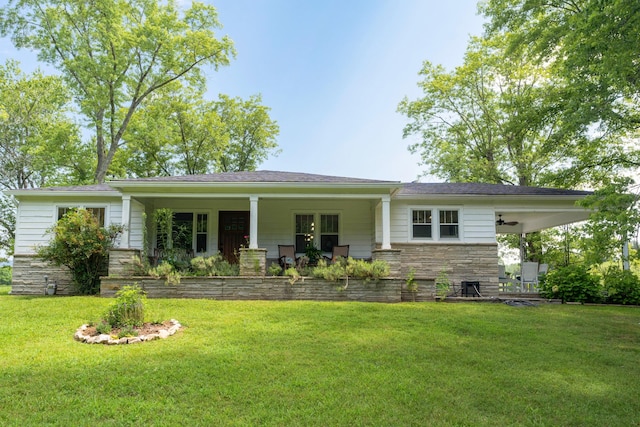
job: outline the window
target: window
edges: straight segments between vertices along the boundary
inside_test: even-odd
[[[295,225],[295,246],[296,252],[304,252],[306,247],[313,238],[315,229],[314,218],[314,214],[297,214],[295,217],[296,224]]]
[[[440,238],[459,238],[459,233],[458,210],[441,210],[439,213],[439,224]]]
[[[95,217],[96,217],[100,226],[103,227],[105,226],[105,207],[84,207],[89,212]],[[78,209],[77,207],[59,207],[58,212],[57,219],[60,220],[65,214],[71,210]]]
[[[432,210],[412,210],[412,235],[414,239],[432,238]]]
[[[338,245],[339,230],[338,223],[338,214],[323,214],[319,217],[321,218],[320,241],[320,249],[325,252],[332,252],[333,247]]]
[[[339,214],[295,214],[295,240],[296,252],[300,253],[305,252],[305,248],[312,242],[323,252],[332,252],[333,246],[338,245],[339,239]],[[316,223],[320,224],[319,230],[316,229]]]
[[[411,234],[409,238],[417,241],[429,239],[436,241],[438,240],[457,239],[460,237],[460,211],[456,209],[415,208],[411,210]]]
[[[208,215],[204,213],[198,213],[196,223],[196,252],[207,252],[207,245]]]
[[[207,252],[208,230],[208,215],[205,213],[181,212],[174,212],[172,219],[172,227],[171,244],[172,248],[189,249],[194,249],[194,244],[196,252]],[[156,246],[160,249],[164,249],[166,237],[163,238],[162,231],[158,229],[157,232]]]

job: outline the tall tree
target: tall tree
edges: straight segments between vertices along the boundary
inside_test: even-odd
[[[638,64],[638,53],[640,49],[640,4],[637,0],[490,0],[481,4],[480,10],[489,19],[486,27],[488,35],[509,34],[508,54],[526,49],[535,60],[552,68],[556,77],[564,80],[563,84],[567,89],[565,105],[561,112],[565,120],[580,121],[591,127],[592,131],[612,137],[609,141],[625,136],[633,136],[640,127],[640,68]],[[624,150],[612,149],[605,143],[599,147],[587,146],[580,160],[578,174],[597,166],[607,167],[612,164],[632,169],[640,166],[639,146],[635,141],[629,140]]]
[[[277,146],[275,139],[278,133],[278,126],[268,115],[269,109],[261,104],[259,95],[246,100],[220,95],[218,101],[206,101],[201,98],[202,94],[189,88],[174,87],[172,91],[165,91],[135,114],[125,138],[127,145],[114,159],[113,173],[117,175],[154,176],[202,174],[223,171],[254,170],[270,154],[276,153]]]
[[[640,130],[640,68],[637,63],[640,48],[640,3],[636,0],[489,0],[481,5],[480,10],[489,20],[486,26],[487,35],[509,34],[508,54],[526,49],[539,63],[548,65],[567,89],[563,108],[559,112],[566,121],[580,122],[592,132],[603,136],[600,145],[578,140],[579,155],[574,165],[565,171],[565,177],[572,180],[590,174],[595,187],[600,188],[588,203],[599,210],[589,228],[593,233],[591,243],[595,253],[609,253],[613,241],[620,246],[626,245],[626,240],[637,234],[640,222],[634,202],[638,197],[632,180],[624,179],[624,175],[637,174],[640,163],[640,142],[637,135]]]
[[[176,0],[104,0],[97,2],[87,2],[83,0],[10,0],[8,5],[0,11],[0,30],[3,35],[10,34],[15,45],[20,48],[30,48],[38,51],[39,59],[58,68],[72,89],[81,112],[95,132],[94,138],[97,161],[95,175],[95,182],[103,182],[113,158],[123,142],[123,136],[134,113],[150,95],[172,82],[179,80],[194,83],[203,80],[201,68],[206,65],[216,67],[228,65],[230,57],[235,54],[231,40],[226,37],[217,39],[213,31],[220,27],[215,8],[195,1],[189,9],[181,9]]]
[[[80,143],[78,128],[67,115],[70,97],[68,89],[60,77],[43,75],[39,70],[27,76],[21,72],[16,62],[10,61],[0,67],[0,190],[33,188],[57,184],[76,184],[82,182],[83,176],[91,166],[91,162],[87,162],[86,149]],[[15,207],[12,200],[0,193],[0,247],[11,252],[15,229]]]
[[[278,155],[276,137],[279,133],[279,126],[269,115],[270,108],[261,104],[262,100],[261,95],[254,95],[245,101],[238,97],[233,98],[221,94],[215,105],[215,110],[224,124],[228,138],[228,146],[221,156],[217,169],[223,172],[232,171],[255,170],[261,162],[267,159],[270,154]]]
[[[404,98],[398,109],[411,120],[404,130],[405,137],[417,134],[421,139],[409,147],[414,152],[419,152],[430,173],[450,181],[499,183],[517,185],[534,185],[550,183],[564,161],[575,157],[568,136],[577,130],[568,131],[567,125],[556,117],[561,88],[554,84],[547,69],[530,63],[525,56],[509,61],[504,61],[501,38],[485,39],[473,38],[465,55],[464,64],[449,72],[442,67],[425,62],[420,74],[424,78],[419,84],[425,96],[413,101]]]

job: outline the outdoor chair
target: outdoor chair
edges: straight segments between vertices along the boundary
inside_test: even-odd
[[[346,258],[349,256],[349,245],[335,245],[332,249],[332,254],[330,258],[325,256],[323,257],[329,262],[335,262],[339,257]]]
[[[548,273],[549,267],[549,265],[547,264],[540,264],[538,270],[538,276],[540,276]]]
[[[537,291],[538,283],[538,262],[524,262],[522,265],[521,277],[522,291],[525,292],[533,292]]]
[[[300,259],[295,257],[295,245],[278,245],[279,256],[278,261],[281,267],[285,270],[291,267],[296,267]]]

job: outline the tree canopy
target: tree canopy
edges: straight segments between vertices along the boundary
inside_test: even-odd
[[[39,59],[56,67],[62,74],[72,91],[82,113],[95,133],[94,138],[96,158],[95,182],[103,182],[113,158],[123,142],[123,136],[135,111],[155,92],[174,81],[183,80],[189,83],[203,81],[202,67],[209,65],[215,68],[226,65],[235,53],[232,41],[226,37],[216,38],[215,30],[220,28],[215,8],[195,1],[189,8],[181,8],[175,0],[106,0],[98,2],[88,2],[80,0],[15,0],[0,11],[0,30],[3,36],[9,34],[17,47],[37,50]]]
[[[174,87],[173,90],[164,91],[136,113],[124,138],[128,144],[114,157],[113,174],[122,176],[126,174],[137,177],[200,174],[232,171],[253,170],[271,154],[277,154],[276,137],[279,131],[278,124],[269,117],[269,108],[261,104],[261,97],[257,95],[246,100],[221,94],[215,102],[202,99],[202,94],[189,87]]]

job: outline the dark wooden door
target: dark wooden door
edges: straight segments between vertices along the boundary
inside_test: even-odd
[[[239,248],[243,245],[248,246],[249,226],[249,211],[220,211],[219,217],[218,249],[225,259],[231,263],[238,263]]]

